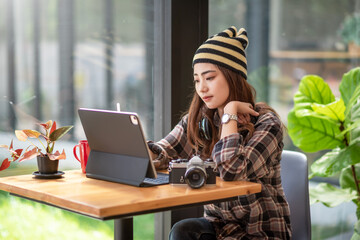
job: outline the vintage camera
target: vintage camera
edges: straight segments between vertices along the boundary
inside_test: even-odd
[[[215,165],[213,161],[209,159],[205,161],[196,156],[195,156],[189,160],[185,159],[181,159],[173,160],[169,163],[169,183],[174,184],[188,184],[192,188],[199,188],[206,184],[216,184],[216,172],[214,171]]]

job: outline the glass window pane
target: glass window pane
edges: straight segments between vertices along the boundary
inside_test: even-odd
[[[79,107],[116,110],[116,103],[120,103],[121,110],[139,113],[147,138],[153,139],[153,101],[152,88],[153,50],[154,9],[153,1],[133,0],[129,1],[99,0],[52,0],[14,1],[0,0],[0,86],[0,143],[9,145],[12,137],[16,148],[27,145],[14,139],[14,129],[35,128],[37,122],[44,122],[50,119],[55,120],[59,126],[74,125],[74,130],[55,145],[55,150],[65,149],[68,159],[60,163],[60,168],[80,168],[72,153],[72,147],[81,139],[86,138],[76,111]],[[26,173],[32,173],[24,168],[28,164],[35,167],[35,160],[30,160],[19,165]],[[9,155],[4,149],[0,149],[0,161]],[[14,169],[8,169],[0,174],[8,174]]]

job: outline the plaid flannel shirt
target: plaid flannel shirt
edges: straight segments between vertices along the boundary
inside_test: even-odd
[[[220,177],[226,181],[245,180],[262,184],[262,192],[238,197],[237,201],[232,201],[206,205],[204,207],[204,217],[213,224],[217,234],[217,239],[291,239],[290,213],[288,204],[285,198],[281,183],[280,168],[280,162],[283,145],[283,133],[280,120],[274,113],[267,113],[258,117],[255,126],[255,130],[251,139],[245,144],[241,133],[232,134],[220,140],[216,143],[212,152],[212,157],[216,164],[216,169],[220,173]],[[167,167],[169,162],[173,159],[182,158],[188,159],[192,157],[194,151],[188,143],[186,133],[187,116],[185,116],[169,134],[157,143],[150,143],[150,150],[160,153],[159,158],[155,162],[156,167],[162,169]]]

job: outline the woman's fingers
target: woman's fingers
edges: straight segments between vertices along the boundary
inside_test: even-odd
[[[258,116],[260,114],[254,110],[252,105],[250,103],[237,101],[231,101],[225,106],[224,111],[224,112],[229,113],[233,113],[237,112],[237,114],[249,114],[254,116]]]
[[[238,122],[241,124],[245,124],[250,122],[250,118],[249,114],[242,114],[238,115]]]
[[[259,113],[252,109],[250,109],[249,114],[253,115],[254,116],[258,116],[259,114]]]
[[[254,110],[252,105],[248,103],[240,102],[240,106],[239,104],[240,109],[239,109],[240,111],[238,112],[245,113],[255,116],[257,116],[260,114]]]

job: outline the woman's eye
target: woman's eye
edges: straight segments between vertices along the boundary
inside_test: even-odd
[[[194,84],[198,83],[200,81],[198,79],[194,79]]]
[[[207,77],[206,80],[210,80],[214,79],[214,77]]]

